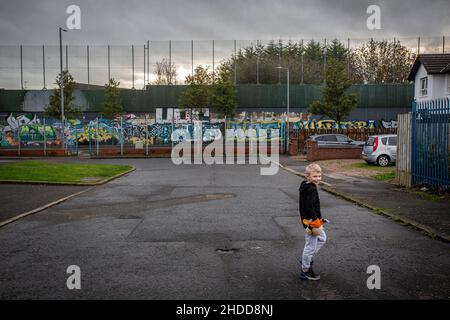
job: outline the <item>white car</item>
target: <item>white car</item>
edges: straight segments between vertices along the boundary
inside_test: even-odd
[[[386,166],[390,164],[396,162],[397,145],[397,134],[386,134],[384,135],[374,135],[369,137],[364,146],[362,151],[361,158],[368,163],[376,164],[380,166]]]

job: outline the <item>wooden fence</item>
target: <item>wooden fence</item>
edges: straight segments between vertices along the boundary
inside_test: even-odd
[[[398,117],[397,152],[396,169],[396,175],[395,182],[396,184],[410,188],[412,184],[412,172],[411,174],[412,166],[412,113],[405,114],[399,114]]]

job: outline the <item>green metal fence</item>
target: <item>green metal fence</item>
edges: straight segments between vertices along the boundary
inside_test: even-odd
[[[386,84],[384,85],[354,85],[348,90],[359,94],[360,100],[358,107],[363,108],[399,108],[410,108],[414,94],[414,84]],[[121,97],[122,104],[127,112],[149,112],[162,107],[178,107],[180,94],[187,88],[183,85],[163,85],[161,86],[149,86],[147,90],[121,90]],[[260,108],[282,109],[286,108],[286,85],[236,85],[238,107],[243,109]],[[27,90],[0,90],[0,112],[10,112],[27,111],[42,112],[45,106],[45,99],[40,102],[27,100]],[[290,85],[290,108],[306,108],[313,101],[321,98],[321,86],[315,85]],[[101,112],[104,94],[104,90],[79,90],[79,94],[83,97],[84,105],[80,106],[84,112]],[[48,95],[52,93],[44,90],[34,90],[34,94]],[[31,109],[23,108],[25,101],[36,105]]]

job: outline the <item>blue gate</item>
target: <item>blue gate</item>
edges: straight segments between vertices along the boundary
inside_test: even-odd
[[[412,172],[413,184],[425,184],[437,188],[446,190],[450,184],[449,175],[449,137],[450,115],[450,98],[437,99],[413,102],[412,133]]]

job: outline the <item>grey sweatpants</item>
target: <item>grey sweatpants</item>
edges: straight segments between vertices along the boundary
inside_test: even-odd
[[[312,261],[314,256],[326,242],[327,238],[326,234],[324,230],[322,230],[321,234],[316,236],[314,235],[310,235],[305,232],[305,244],[302,256],[302,269],[306,269],[310,268],[311,261]]]

